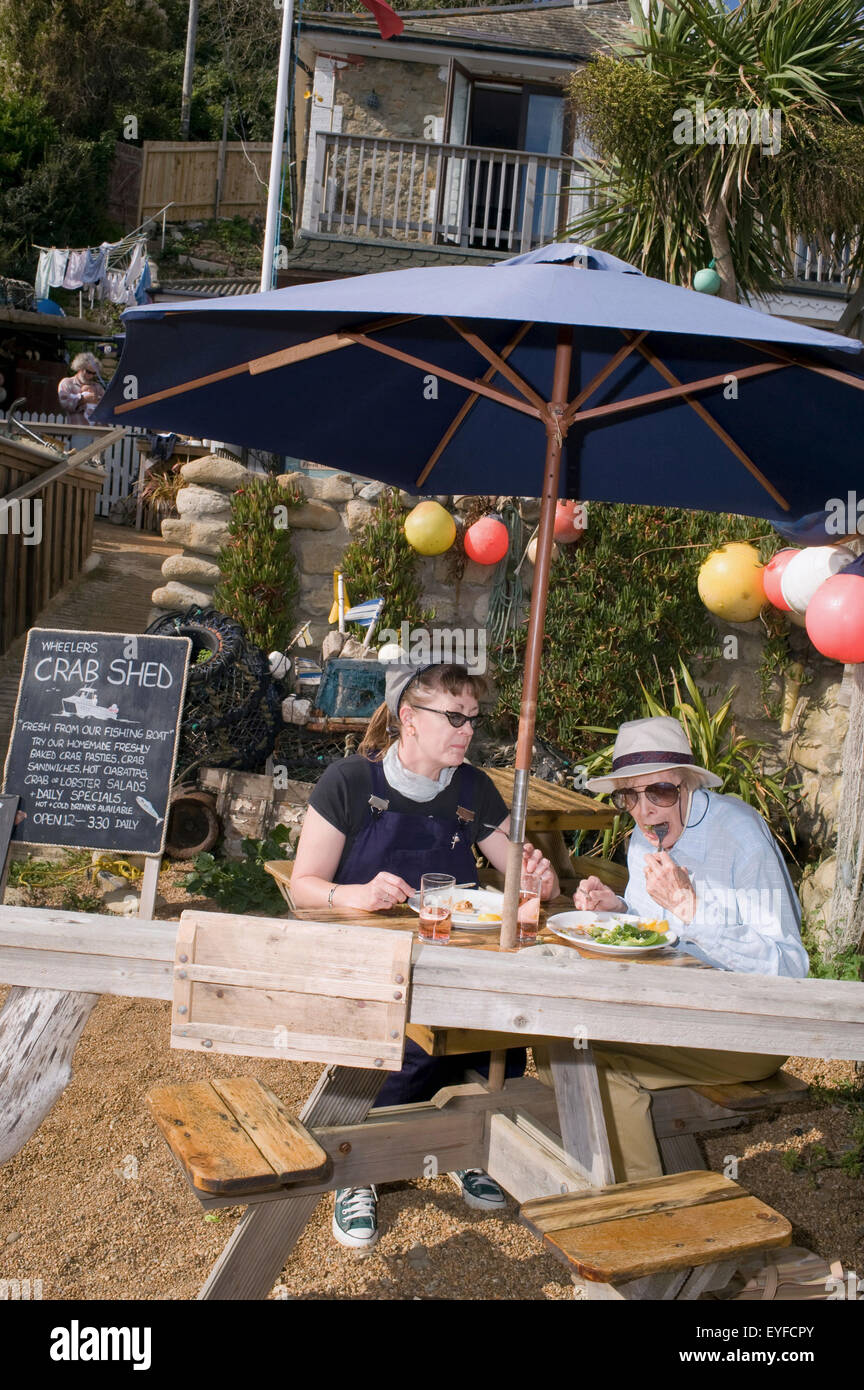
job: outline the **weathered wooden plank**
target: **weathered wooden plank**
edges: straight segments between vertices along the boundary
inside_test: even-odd
[[[50,989],[25,989],[16,987],[9,992],[0,1016],[0,1163],[4,1163],[18,1152],[36,1130],[62,1093],[71,1078],[71,1061],[77,1041],[98,999],[98,994],[86,992],[62,992]]]
[[[195,1186],[205,1192],[239,1195],[249,1191],[280,1188],[282,1180],[207,1080],[183,1085],[157,1088],[147,1094],[147,1103],[174,1156]]]
[[[729,1259],[755,1249],[769,1249],[791,1243],[791,1226],[785,1218],[753,1196],[739,1196],[733,1200],[693,1206],[579,1227],[544,1236],[544,1244],[560,1251],[582,1277],[594,1281],[614,1284],[672,1271],[684,1265],[695,1267]]]
[[[248,1207],[199,1294],[201,1300],[253,1300],[266,1298],[312,1214],[319,1198],[306,1195]],[[361,1123],[385,1080],[385,1072],[331,1067],[324,1072],[299,1117],[309,1129],[336,1123]]]
[[[515,1121],[500,1113],[491,1113],[488,1120],[487,1147],[483,1167],[518,1203],[557,1192],[579,1191],[589,1186],[585,1179],[570,1163],[566,1152],[549,1131],[540,1126],[521,1119]]]
[[[550,1047],[550,1061],[556,1095],[563,1146],[571,1164],[595,1187],[603,1187],[616,1181],[606,1128],[594,1057],[590,1046],[574,1047],[572,1043],[557,1039]]]
[[[664,1172],[669,1175],[708,1168],[697,1139],[691,1134],[676,1134],[658,1138],[658,1144],[663,1164]]]
[[[744,1190],[721,1175],[710,1171],[705,1171],[618,1184],[602,1192],[590,1192],[558,1198],[552,1197],[526,1203],[520,1213],[521,1218],[536,1235],[543,1235],[593,1224],[659,1213],[692,1205],[704,1205],[720,1201],[737,1200],[746,1194]]]

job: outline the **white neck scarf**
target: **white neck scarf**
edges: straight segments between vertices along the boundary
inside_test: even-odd
[[[444,767],[435,780],[407,769],[400,760],[398,754],[398,743],[394,742],[388,749],[382,760],[382,768],[388,785],[403,795],[415,801],[422,802],[430,801],[440,794],[449,784],[457,768],[453,767]]]

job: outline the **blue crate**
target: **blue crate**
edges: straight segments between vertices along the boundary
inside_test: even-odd
[[[326,662],[317,697],[317,708],[324,714],[330,717],[370,718],[384,700],[385,684],[385,668],[376,661],[368,661],[337,658]]]

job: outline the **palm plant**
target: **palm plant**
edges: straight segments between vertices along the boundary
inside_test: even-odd
[[[668,700],[661,683],[655,695],[640,681],[643,699],[640,717],[672,716],[685,727],[697,764],[722,778],[722,792],[732,794],[754,807],[769,821],[789,852],[795,841],[795,828],[791,817],[790,796],[796,788],[766,772],[763,755],[768,744],[746,737],[735,728],[732,711],[733,689],[713,713],[684,661],[680,660],[680,673],[671,672],[672,700]],[[627,818],[619,815],[590,852],[609,858],[628,835]],[[587,776],[603,775],[611,765],[615,730],[593,726],[587,731],[612,735],[612,742],[592,755],[584,764]]]
[[[744,0],[731,11],[714,0],[650,0],[647,16],[639,0],[630,0],[632,31],[618,56],[601,56],[571,80],[570,94],[578,130],[595,152],[585,166],[596,188],[594,206],[575,220],[567,233],[639,265],[648,274],[683,284],[713,257],[725,298],[768,290],[789,268],[798,236],[830,252],[831,242],[851,245],[850,270],[859,273],[864,263],[864,244],[858,234],[864,197],[864,14],[856,0]],[[779,125],[764,128],[758,144],[747,138],[716,144],[719,126],[698,126],[700,110],[779,113]],[[687,144],[686,115],[703,136]]]

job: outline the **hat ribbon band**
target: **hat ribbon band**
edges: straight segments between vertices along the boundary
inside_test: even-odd
[[[695,758],[692,753],[660,752],[651,751],[629,753],[613,760],[611,771],[615,772],[624,767],[641,764],[667,763],[676,765],[695,764]]]

